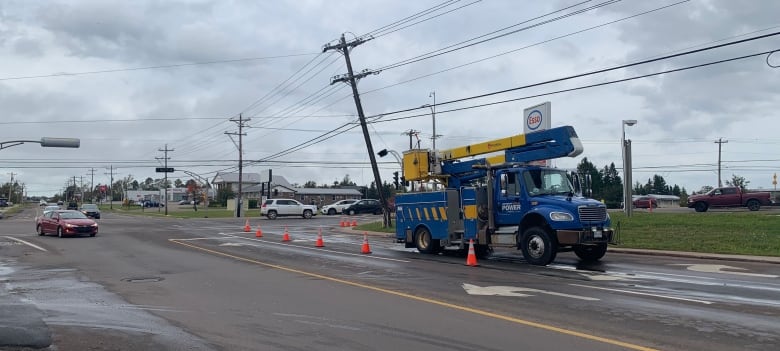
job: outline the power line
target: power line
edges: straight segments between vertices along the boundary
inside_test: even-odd
[[[511,28],[537,20],[567,10],[585,3],[591,2],[588,0],[526,20],[510,26],[485,34],[433,51],[389,65],[376,70],[379,71],[389,70],[428,59],[457,51],[524,31],[538,27],[564,19],[619,2],[621,0],[610,0],[582,9],[543,21],[536,23],[504,33],[489,37],[490,35],[505,31]],[[486,39],[474,41],[483,37],[488,37]]]
[[[748,42],[780,35],[780,32],[773,32],[773,33],[706,47],[669,55],[611,67],[563,77],[516,87],[473,96],[437,103],[437,105],[446,105],[501,94],[564,81],[608,72],[612,71],[669,59],[693,54]],[[565,89],[550,93],[538,94],[533,96],[502,101],[498,103],[513,101],[571,91],[616,83],[663,74],[675,72],[717,64],[743,59],[756,56],[765,55],[775,50],[773,50],[758,53],[736,57],[730,59],[714,61],[704,64],[688,66],[683,68],[662,71],[651,74],[636,76],[631,78],[616,80],[604,83],[593,84],[570,89]],[[387,112],[372,117],[380,117],[423,109],[422,107],[415,107],[391,112]],[[492,105],[497,103],[488,103],[490,104],[477,105],[477,107]],[[445,112],[460,110],[462,109],[446,110]],[[424,115],[418,115],[410,117],[418,117]],[[398,118],[387,120],[398,120]]]
[[[88,71],[68,73],[66,72],[50,74],[29,76],[7,77],[0,77],[0,81],[19,80],[44,78],[59,77],[64,77],[99,74],[146,70],[172,68],[191,66],[242,62],[274,59],[296,57],[300,56],[319,55],[319,53],[302,53],[300,54],[294,54],[275,56],[260,57],[233,59],[188,63],[139,67]]]

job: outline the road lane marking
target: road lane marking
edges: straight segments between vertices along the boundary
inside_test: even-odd
[[[395,262],[408,263],[412,261],[391,258],[346,252],[326,249],[313,247],[302,246],[270,241],[252,238],[248,238],[236,236],[233,235],[220,233],[226,237],[244,240],[255,241],[274,245],[290,247],[310,250],[320,252],[324,252],[335,253],[345,255],[361,257],[369,259],[373,259],[391,261]]]
[[[687,269],[691,271],[710,273],[716,273],[747,276],[755,277],[774,278],[778,278],[778,275],[760,274],[756,273],[738,272],[723,270],[726,269],[744,271],[748,269],[743,268],[724,265],[714,264],[670,264],[676,266],[686,266]]]
[[[603,290],[623,293],[655,297],[676,300],[686,301],[693,302],[710,305],[714,303],[714,302],[702,300],[691,299],[672,296],[656,294],[627,290],[610,288],[591,286],[587,285],[575,284],[569,284],[575,286]]]
[[[238,256],[194,245],[190,243],[177,241],[179,239],[169,239],[169,241],[183,246],[220,256],[232,258],[236,260],[294,273],[352,286],[426,303],[496,319],[558,333],[598,342],[614,345],[637,351],[657,351],[657,349],[576,331],[550,325],[509,316],[446,302],[431,298],[423,297],[366,284],[297,269]]]
[[[498,296],[525,297],[535,296],[524,293],[532,293],[543,294],[589,301],[598,301],[601,299],[590,297],[580,296],[561,293],[549,291],[530,288],[509,286],[487,286],[483,287],[466,283],[463,283],[462,286],[467,293],[471,295]]]
[[[16,241],[34,248],[44,252],[47,252],[47,250],[37,245],[31,243],[24,240],[8,236],[3,236],[6,238]]]

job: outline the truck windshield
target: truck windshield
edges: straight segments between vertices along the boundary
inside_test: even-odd
[[[529,195],[534,196],[542,195],[565,194],[573,193],[573,187],[569,180],[565,171],[550,169],[532,169],[524,172],[524,182]]]

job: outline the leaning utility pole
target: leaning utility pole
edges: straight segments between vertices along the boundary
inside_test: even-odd
[[[239,163],[238,168],[239,172],[238,183],[238,193],[237,202],[236,217],[241,217],[241,212],[243,204],[242,184],[243,162],[242,135],[243,136],[247,134],[243,132],[243,127],[249,127],[245,124],[251,120],[252,118],[244,119],[240,113],[238,119],[232,118],[229,120],[238,124],[238,132],[226,132],[224,133],[230,136],[233,135],[237,135],[239,140],[237,146],[239,153]]]
[[[359,95],[357,88],[357,80],[358,80],[370,74],[378,74],[378,72],[365,70],[357,75],[354,74],[349,55],[350,49],[365,42],[365,38],[357,38],[351,42],[347,43],[342,33],[339,43],[335,45],[328,44],[323,47],[323,52],[330,50],[338,50],[344,55],[348,72],[347,74],[341,76],[333,77],[331,81],[331,85],[337,82],[348,82],[351,86],[360,122],[367,147],[374,177],[374,181],[378,191],[379,199],[383,209],[383,226],[387,227],[391,225],[389,209],[384,194],[384,186],[381,180],[375,155],[372,145]]]
[[[722,144],[727,143],[728,143],[728,140],[724,140],[721,138],[717,139],[719,140],[713,142],[719,144],[718,149],[718,187],[722,187],[721,174],[721,156]]]
[[[167,173],[168,165],[167,163],[169,159],[168,152],[174,151],[174,149],[168,149],[166,143],[164,149],[159,149],[157,150],[164,153],[164,157],[161,159],[164,159],[164,167],[166,168],[166,172],[164,172],[164,204],[165,212],[166,217],[168,214],[168,190],[167,192],[168,186],[168,180],[167,176],[168,172]],[[155,158],[159,160],[162,158]]]

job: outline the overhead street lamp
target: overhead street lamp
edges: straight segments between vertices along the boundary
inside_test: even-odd
[[[405,180],[402,157],[395,150],[381,149],[377,154],[378,156],[383,157],[384,157],[389,154],[392,154],[398,163],[401,170],[401,178]]]
[[[17,140],[0,142],[0,150],[14,146],[20,145],[26,143],[39,143],[43,147],[73,148],[80,148],[80,139],[74,138],[65,138],[43,137],[40,141],[34,140]]]
[[[631,167],[632,169],[631,150],[631,140],[626,140],[625,135],[625,126],[633,126],[637,124],[637,120],[623,120],[621,125],[622,129],[621,145],[623,164],[623,172],[624,188],[623,195],[624,193],[623,202],[624,212],[629,218],[632,214],[633,207],[632,194],[632,174]]]

